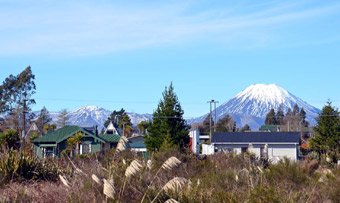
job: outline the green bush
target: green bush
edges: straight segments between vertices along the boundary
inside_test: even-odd
[[[48,161],[44,162],[24,152],[19,152],[11,149],[8,153],[2,154],[0,156],[0,174],[5,182],[12,181],[35,180],[48,180],[52,181],[57,180],[58,176],[58,169],[52,161]]]

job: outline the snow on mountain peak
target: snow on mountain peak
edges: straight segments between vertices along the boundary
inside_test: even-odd
[[[89,105],[90,106],[85,106],[81,107],[75,111],[96,111],[101,110],[101,108],[97,106]]]
[[[275,84],[255,84],[248,87],[243,91],[236,95],[236,99],[241,99],[242,102],[246,100],[255,100],[270,103],[282,104],[286,102],[287,98],[291,98],[290,94],[288,91],[281,87]]]
[[[292,109],[297,104],[300,108],[304,108],[307,115],[307,119],[311,124],[315,123],[315,118],[320,110],[312,106],[298,97],[292,94],[283,88],[275,84],[253,84],[238,94],[233,98],[219,106],[216,110],[217,119],[220,119],[227,115],[231,115],[240,127],[246,124],[250,125],[252,129],[258,129],[264,122],[267,113],[273,108],[276,112],[280,107],[285,113],[289,108]],[[189,122],[193,123],[202,122],[208,114],[207,114],[195,119],[193,119]]]

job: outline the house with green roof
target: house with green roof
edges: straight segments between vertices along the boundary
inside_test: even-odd
[[[34,148],[33,150],[37,157],[43,158],[48,157],[59,157],[63,151],[65,151],[68,147],[67,140],[71,137],[80,132],[83,136],[79,145],[77,154],[81,154],[94,153],[104,151],[112,148],[116,146],[120,138],[120,136],[116,134],[111,134],[97,135],[96,131],[92,131],[81,127],[75,126],[67,126],[51,132],[43,136],[37,138],[32,141]]]

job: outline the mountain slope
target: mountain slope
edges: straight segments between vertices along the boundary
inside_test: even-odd
[[[99,130],[103,128],[105,122],[112,112],[112,111],[102,108],[95,106],[84,106],[68,114],[69,118],[69,121],[68,121],[70,125],[76,125],[84,127],[91,127],[97,125]],[[149,120],[152,118],[152,114],[143,114],[131,113],[127,113],[129,116],[133,125],[137,125],[138,123],[142,121]],[[50,112],[50,115],[52,119],[52,123],[56,123],[56,122],[58,118],[58,113],[56,112]],[[35,112],[36,115],[39,115],[39,112]]]
[[[297,104],[300,108],[303,107],[307,115],[307,119],[311,124],[315,124],[315,118],[318,114],[320,110],[310,105],[301,99],[279,86],[274,84],[264,85],[266,84],[256,84],[248,87],[244,90],[236,95],[235,97],[224,103],[216,109],[217,118],[219,119],[223,117],[228,114],[232,116],[239,126],[242,126],[246,124],[249,124],[253,130],[260,128],[258,127],[263,124],[266,115],[270,110],[272,108],[276,110],[281,106],[285,113],[289,108],[293,109],[294,105]],[[204,121],[202,120],[209,114],[207,114],[198,118],[191,120],[190,123],[196,123]]]

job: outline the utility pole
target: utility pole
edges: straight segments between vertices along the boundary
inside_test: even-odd
[[[212,116],[212,105],[214,102],[215,110],[215,117],[214,128],[214,132],[216,132],[216,123],[217,119],[216,114],[217,116],[216,111],[216,103],[218,103],[218,101],[216,101],[212,99],[213,100],[206,102],[210,104],[210,117],[209,119],[210,123],[209,121],[210,125],[210,136],[209,134],[210,139],[210,143],[211,143],[212,133],[212,119],[213,121]]]
[[[209,116],[210,116],[209,120],[209,124],[210,128],[209,126],[210,131],[209,136],[210,143],[211,143],[212,133],[212,104],[214,100],[213,100],[206,102],[210,104],[210,112]]]
[[[216,132],[217,116],[216,105],[216,104],[220,102],[217,101],[214,101],[214,109],[215,115],[214,128],[214,132]]]
[[[23,104],[23,123],[22,138],[22,144],[21,149],[25,149],[24,148],[26,140],[26,114],[28,113],[27,108],[26,102],[28,101],[26,97],[27,97],[27,93],[25,92],[22,94],[24,95]]]

